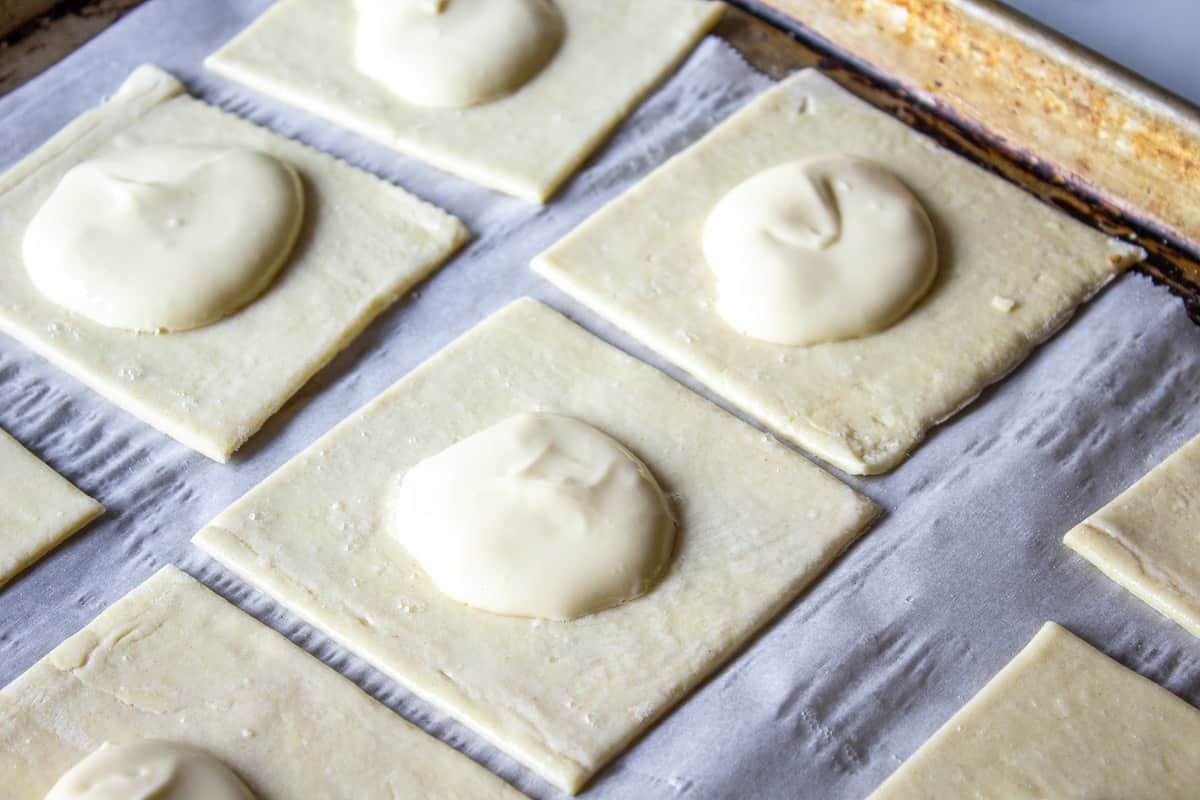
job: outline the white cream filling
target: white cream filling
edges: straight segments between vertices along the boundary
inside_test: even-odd
[[[115,746],[106,744],[82,760],[61,777],[46,796],[45,800],[254,800],[254,796],[242,781],[224,764],[204,751],[185,744],[161,741],[144,741],[133,744]]]
[[[833,156],[780,164],[757,173],[728,192],[711,211],[703,230],[702,249],[719,282],[717,310],[733,328],[748,336],[778,344],[799,346],[861,337],[884,330],[905,315],[929,289],[937,272],[937,249],[932,225],[916,197],[890,172],[871,162],[851,157]]]
[[[403,476],[391,499],[390,521],[394,534],[444,594],[476,608],[506,615],[569,620],[623,603],[643,594],[664,570],[674,546],[675,526],[664,495],[646,466],[611,437],[572,417],[526,412],[497,423],[420,462]]]
[[[276,158],[250,149],[171,146],[147,146],[123,150],[80,163],[67,172],[33,217],[21,243],[27,274],[37,289],[52,302],[106,326],[144,332],[180,331],[206,325],[232,314],[264,291],[287,259],[300,230],[304,212],[303,190],[296,170]]]
[[[564,34],[563,20],[550,0],[356,0],[358,15],[353,55],[358,69],[412,105],[440,108],[463,108],[484,103],[512,93],[542,70],[557,52]]]

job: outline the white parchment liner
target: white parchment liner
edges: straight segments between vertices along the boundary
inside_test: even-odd
[[[1179,301],[1137,274],[1118,280],[1024,366],[932,436],[910,461],[888,476],[848,481],[886,508],[882,522],[749,648],[599,776],[584,796],[598,798],[858,798],[870,791],[1025,644],[1044,620],[1053,618],[1136,670],[1200,706],[1200,643],[1115,585],[1060,544],[1061,534],[1200,431],[1200,330],[1189,322]],[[380,174],[463,218],[477,237],[465,252],[369,328],[225,466],[206,460],[118,409],[9,338],[0,337],[0,424],[109,509],[106,516],[0,592],[0,684],[5,684],[165,563],[176,563],[349,676],[388,705],[538,798],[559,796],[547,784],[243,584],[191,546],[189,537],[232,501],[440,347],[516,296],[533,295],[568,313],[589,329],[696,388],[695,383],[530,273],[529,259],[657,165],[701,135],[769,84],[723,43],[709,38],[670,81],[650,99],[551,204],[542,209],[468,184],[204,72],[201,61],[270,5],[264,0],[150,0],[56,67],[0,101],[0,168],[7,168],[79,113],[107,97],[139,63],[154,62],[181,77],[199,97]]]

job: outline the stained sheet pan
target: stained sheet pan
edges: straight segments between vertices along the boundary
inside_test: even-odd
[[[1046,619],[1056,620],[1139,672],[1200,706],[1200,642],[1136,600],[1060,544],[1061,534],[1200,431],[1200,333],[1166,289],[1134,273],[1117,280],[1016,372],[931,436],[912,459],[887,476],[847,480],[885,508],[881,522],[745,651],[599,776],[583,796],[595,798],[858,798],[868,793],[1022,647]],[[383,316],[283,409],[227,466],[210,462],[119,410],[14,341],[0,336],[0,424],[109,509],[107,515],[0,592],[0,684],[6,683],[163,564],[174,562],[359,683],[384,703],[504,776],[536,799],[560,796],[547,784],[246,586],[189,544],[190,536],[238,496],[483,316],[522,294],[539,297],[605,338],[698,390],[697,384],[530,273],[528,259],[771,83],[725,44],[711,37],[545,209],[472,186],[207,74],[200,62],[269,5],[265,0],[150,0],[56,67],[0,101],[0,168],[8,167],[81,111],[98,103],[138,64],[152,61],[176,73],[201,97],[386,177],[463,217],[477,237],[463,254]]]

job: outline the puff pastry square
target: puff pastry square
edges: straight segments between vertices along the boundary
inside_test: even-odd
[[[565,22],[565,40],[551,62],[529,82],[507,97],[467,109],[432,109],[409,105],[358,71],[353,60],[355,12],[352,0],[282,0],[205,62],[216,73],[298,107],[463,178],[533,202],[544,202],[585,160],[654,87],[670,73],[720,17],[723,4],[699,0],[554,0]]]
[[[53,548],[103,513],[105,507],[79,490],[5,432],[0,429],[0,508],[4,509],[0,517],[0,587]]]
[[[1158,800],[1194,797],[1200,782],[1200,711],[1164,689],[1114,661],[1055,623],[1048,622],[1022,651],[868,798],[872,800],[961,800],[965,798],[1120,798],[1124,800]]]
[[[539,303],[526,298],[487,319],[356,413],[222,513],[194,538],[196,543],[245,578],[430,702],[451,714],[564,790],[573,792],[731,655],[802,590],[869,525],[877,511],[870,502],[783,446],[653,369],[606,344]],[[512,414],[532,410],[562,413],[591,424],[631,448],[670,494],[680,524],[676,550],[665,577],[639,600],[570,622],[551,622],[496,615],[460,604],[441,594],[384,525],[384,500],[393,481],[420,460]]]
[[[215,460],[224,461],[290,397],[385,308],[449,257],[468,238],[464,226],[452,216],[365,172],[187,96],[181,83],[155,66],[137,69],[110,101],[78,118],[0,179],[0,330],[19,340],[118,405],[177,440]],[[84,160],[122,147],[168,144],[253,147],[293,164],[305,184],[306,220],[288,263],[265,293],[237,313],[203,328],[155,336],[105,327],[51,303],[29,282],[21,256],[21,243],[29,221],[67,170]]]
[[[1200,438],[1195,438],[1118,496],[1066,534],[1063,542],[1095,565],[1113,580],[1196,636],[1200,638]]]
[[[848,93],[816,71],[806,69],[767,91],[692,147],[669,161],[535,259],[534,270],[695,376],[703,384],[789,440],[850,474],[876,474],[896,467],[932,428],[974,399],[985,386],[1000,379],[1067,321],[1075,309],[1122,269],[1144,257],[1141,250],[1103,236],[961,158]],[[777,345],[739,335],[715,310],[717,282],[701,251],[701,233],[710,210],[725,193],[759,171],[779,163],[837,153],[863,157],[892,170],[914,192],[932,218],[939,251],[939,277],[925,299],[895,326],[872,336],[803,348]]]
[[[180,741],[204,749],[234,769],[259,798],[321,798],[412,797],[463,800],[524,797],[498,777],[412,725],[361,691],[358,687],[275,632],[247,616],[174,567],[164,568],[0,691],[0,782],[6,800],[40,800],[63,772],[106,742],[120,744],[148,738]]]

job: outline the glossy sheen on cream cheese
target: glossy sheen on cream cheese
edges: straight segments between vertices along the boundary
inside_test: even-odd
[[[420,462],[404,475],[392,498],[391,519],[394,533],[444,594],[476,608],[506,615],[569,620],[623,603],[645,593],[667,564],[674,546],[675,526],[663,493],[645,465],[611,437],[574,418],[544,413],[522,413],[499,422]]]
[[[702,241],[705,257],[719,281],[717,310],[733,328],[751,337],[779,344],[800,346],[867,336],[885,329],[903,317],[930,288],[937,271],[937,249],[932,225],[920,203],[898,178],[874,163],[852,157],[836,156],[784,163],[757,173],[728,192],[715,206],[705,222]]]
[[[561,16],[550,0],[356,0],[358,18],[354,48],[355,63],[360,71],[378,81],[409,104],[438,108],[463,108],[488,102],[513,92],[542,70],[558,51],[564,32]]]
[[[224,764],[204,751],[188,745],[162,741],[144,741],[133,744],[115,746],[106,744],[71,768],[50,790],[44,800],[254,800],[254,796],[242,781]]]
[[[41,293],[55,303],[105,326],[144,332],[181,331],[209,324],[232,314],[263,292],[284,264],[300,230],[304,212],[303,191],[296,171],[280,160],[254,150],[174,146],[147,146],[128,149],[83,162],[68,171],[34,216],[24,235],[22,252],[28,276]]]

